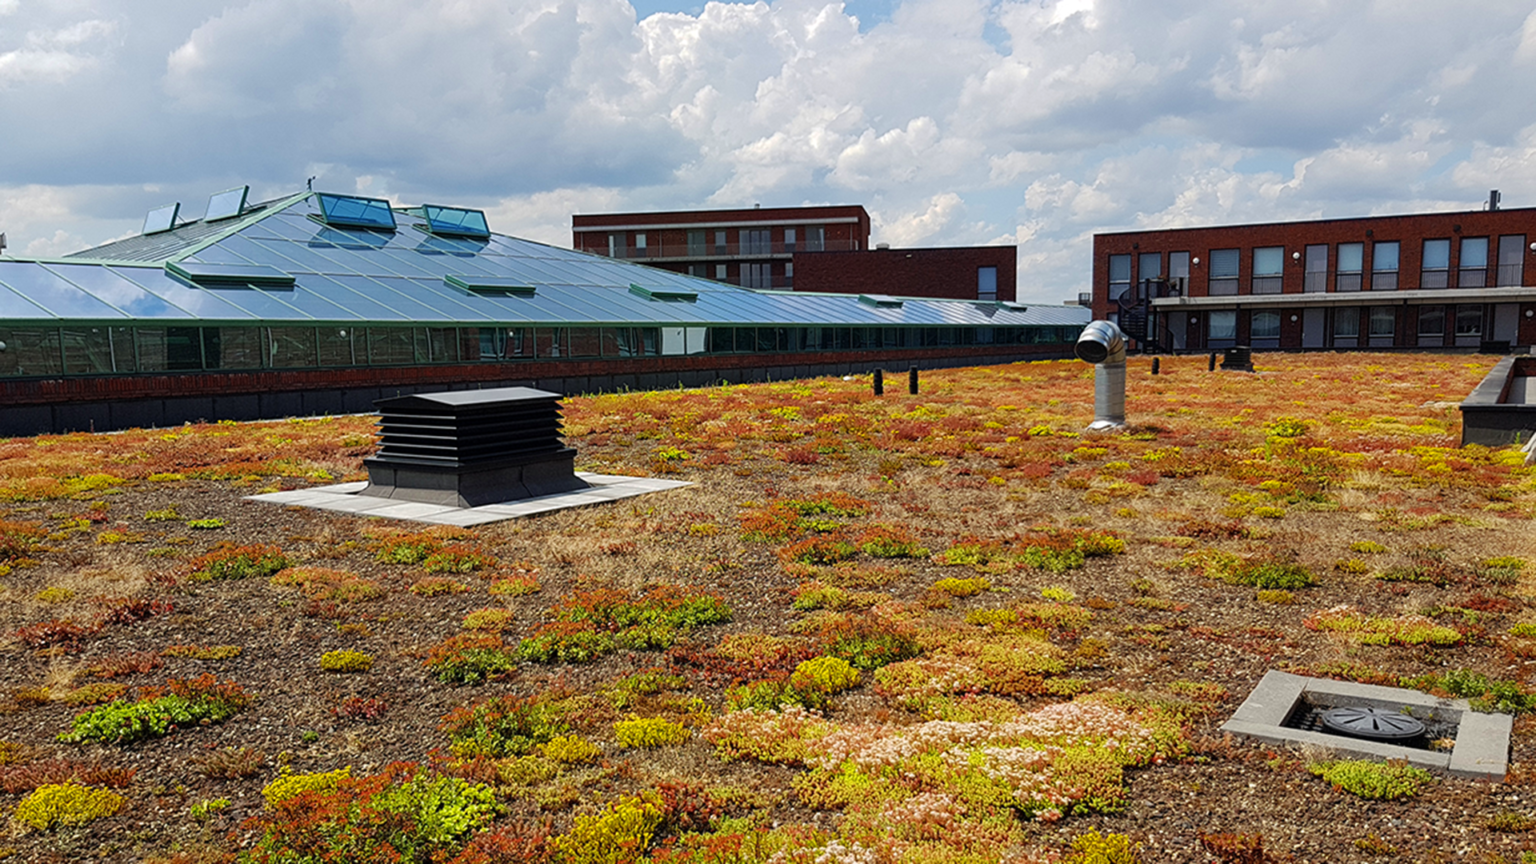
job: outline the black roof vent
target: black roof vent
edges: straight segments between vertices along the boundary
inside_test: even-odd
[[[376,455],[365,460],[371,483],[362,494],[450,506],[471,507],[501,503],[585,488],[589,485],[574,475],[575,450],[565,446],[561,438],[560,394],[523,387],[511,387],[408,395],[378,400],[374,404],[380,409],[381,445]]]

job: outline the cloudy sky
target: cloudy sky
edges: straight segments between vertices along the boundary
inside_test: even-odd
[[[1490,188],[1502,189],[1506,206],[1536,206],[1536,4],[1511,0],[1156,0],[782,0],[757,4],[654,0],[0,0],[0,223],[14,255],[58,255],[138,231],[145,211],[174,200],[199,217],[210,193],[247,182],[257,200],[294,191],[313,175],[316,189],[485,207],[497,231],[568,246],[570,213],[720,206],[861,203],[873,214],[875,240],[902,246],[1017,243],[1021,299],[1056,303],[1087,287],[1092,233],[1103,230],[1480,207]]]

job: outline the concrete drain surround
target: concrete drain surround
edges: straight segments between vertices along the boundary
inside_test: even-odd
[[[1278,671],[1269,671],[1221,730],[1235,735],[1275,744],[1316,745],[1350,757],[1403,760],[1411,764],[1459,777],[1501,781],[1508,768],[1513,717],[1508,715],[1473,712],[1465,700],[1446,700],[1413,690],[1305,677]],[[1450,751],[1428,749],[1422,742],[1409,746],[1329,733],[1315,718],[1330,708],[1356,706],[1406,713],[1426,725],[1427,737],[1454,737],[1455,745]]]

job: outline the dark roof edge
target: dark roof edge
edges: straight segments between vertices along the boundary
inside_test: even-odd
[[[1412,219],[1469,215],[1512,213],[1528,213],[1536,217],[1536,207],[1502,208],[1492,211],[1483,209],[1471,210],[1455,210],[1394,214],[1380,214],[1363,216],[1252,222],[1179,227],[1175,228],[1150,228],[1094,232],[1093,237],[1104,237],[1167,233],[1304,225],[1314,225],[1396,219]]]

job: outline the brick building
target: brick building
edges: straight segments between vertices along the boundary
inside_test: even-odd
[[[741,209],[573,215],[573,247],[579,251],[625,259],[697,277],[756,289],[794,289],[796,281],[795,255],[806,252],[861,251],[869,249],[870,217],[861,205]]]
[[[1013,301],[1016,295],[1016,246],[889,249],[870,245],[870,217],[861,205],[828,206],[573,215],[573,248],[752,289],[980,300]]]
[[[1095,234],[1091,307],[1095,318],[1115,320],[1149,350],[1200,351],[1243,345],[1266,349],[1467,348],[1495,351],[1536,344],[1536,244],[1536,208],[1499,209],[1497,192],[1483,210]]]
[[[980,300],[1014,301],[1016,297],[1016,245],[1001,246],[889,249],[880,246],[872,252],[845,252],[801,253],[794,256],[795,290]]]

